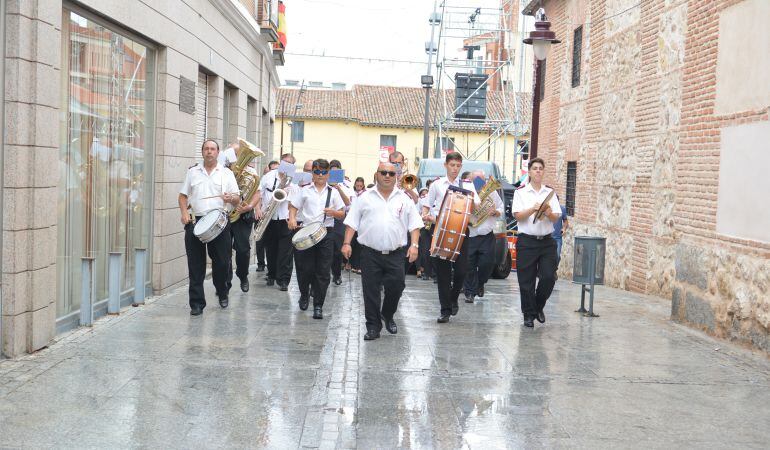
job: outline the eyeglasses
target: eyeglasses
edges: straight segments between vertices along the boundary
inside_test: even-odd
[[[326,175],[330,172],[327,170],[320,170],[316,169],[315,171],[314,169],[312,173],[316,175]]]
[[[378,173],[383,176],[387,176],[394,177],[396,176],[396,172],[394,171],[379,170]]]

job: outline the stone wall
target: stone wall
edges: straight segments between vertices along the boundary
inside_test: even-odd
[[[741,236],[729,236],[716,232],[716,218],[721,152],[731,150],[720,145],[722,128],[738,124],[768,121],[768,104],[756,108],[756,98],[746,99],[740,108],[723,99],[720,108],[732,108],[729,113],[715,114],[715,98],[728,99],[730,93],[719,94],[717,87],[717,52],[738,52],[738,38],[720,41],[720,14],[726,10],[721,28],[740,29],[768,8],[761,0],[706,1],[702,0],[588,0],[582,13],[574,0],[552,0],[543,2],[553,28],[563,43],[554,47],[549,55],[545,97],[541,110],[539,155],[547,160],[546,178],[565,202],[566,166],[571,160],[577,163],[576,215],[570,218],[573,226],[565,238],[560,273],[565,279],[571,276],[573,237],[577,234],[595,234],[607,237],[606,280],[609,285],[672,299],[672,317],[722,337],[741,340],[767,350],[769,297],[766,293],[769,274],[770,243]],[[584,27],[581,85],[571,87],[572,33],[581,23]],[[757,64],[745,57],[742,68],[732,72],[748,71],[747,80],[761,79],[770,64]],[[755,52],[767,46],[769,31],[759,31]],[[767,140],[757,132],[756,151],[768,153]],[[765,186],[757,179],[746,179],[747,188]],[[736,84],[725,77],[724,90]],[[736,220],[753,220],[749,212]],[[753,89],[767,91],[766,86],[756,85]]]

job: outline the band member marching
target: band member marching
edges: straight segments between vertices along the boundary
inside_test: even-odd
[[[494,225],[497,220],[504,212],[504,203],[494,188],[494,182],[488,181],[486,187],[481,189],[480,198],[480,205],[475,215],[485,214],[478,221],[469,226],[468,251],[468,270],[464,283],[465,303],[473,303],[476,296],[483,297],[484,293],[484,286],[491,274],[494,266],[494,254],[495,244]],[[478,177],[485,179],[484,171],[475,171],[471,173],[471,179]],[[489,189],[485,196],[484,191]]]
[[[299,305],[301,310],[306,310],[308,306],[311,286],[313,293],[314,319],[323,319],[322,310],[330,280],[330,266],[332,262],[333,250],[332,230],[335,218],[343,219],[345,215],[343,202],[337,189],[332,188],[327,182],[329,177],[329,162],[324,159],[316,159],[312,165],[312,183],[300,189],[290,198],[288,226],[291,231],[297,229],[298,221],[302,222],[306,227],[309,223],[321,221],[328,231],[321,241],[309,248],[295,251],[295,258],[297,269],[297,279],[300,291]]]
[[[547,203],[543,204],[553,189],[542,184],[545,162],[540,158],[533,158],[528,164],[530,183],[516,190],[512,204],[512,211],[518,222],[517,257],[517,272],[524,323],[525,327],[533,327],[535,318],[541,323],[545,322],[544,306],[552,291],[556,280],[557,258],[556,250],[557,244],[551,235],[554,230],[553,223],[560,220],[561,212],[557,197],[553,194]],[[536,220],[535,215],[539,210],[543,215]]]
[[[466,276],[468,239],[465,239],[459,254],[454,262],[434,256],[439,297],[441,308],[438,323],[448,323],[451,315],[456,315],[459,310],[458,299]],[[443,200],[450,186],[456,187],[472,192],[474,206],[478,204],[478,197],[475,193],[473,183],[464,181],[458,177],[462,167],[462,154],[455,152],[446,154],[445,162],[446,176],[435,180],[429,189],[427,205],[434,205],[430,208],[426,205],[422,207],[423,220],[435,223]]]
[[[287,198],[296,186],[275,168],[263,176],[260,185],[260,206],[256,211],[256,216],[260,221],[265,220],[270,222],[258,224],[257,230],[259,235],[262,227],[262,235],[257,237],[262,241],[265,248],[267,267],[267,286],[273,286],[277,281],[280,291],[287,291],[291,278],[293,266],[293,248],[291,242],[291,232],[288,226],[289,208]],[[295,164],[295,157],[289,153],[281,155],[281,160],[290,164]],[[276,198],[275,194],[278,189],[282,190],[285,196],[283,201]],[[269,218],[264,215],[270,206],[274,211]]]
[[[181,220],[185,227],[185,246],[188,265],[190,314],[196,316],[201,314],[206,305],[203,283],[206,270],[206,252],[212,260],[212,277],[221,308],[226,308],[229,303],[228,271],[230,267],[232,241],[229,221],[217,237],[205,244],[194,234],[193,215],[197,221],[211,211],[224,208],[226,203],[237,207],[241,201],[240,194],[235,177],[231,171],[217,162],[220,147],[214,140],[205,140],[202,146],[203,163],[191,167],[187,172],[184,183],[179,193],[178,202],[181,214]],[[192,207],[193,217],[187,210]]]
[[[266,267],[266,256],[264,242],[264,236],[260,239],[255,241],[255,253],[257,261],[257,265],[256,272],[264,272]],[[279,164],[278,161],[270,161],[263,171],[263,176],[269,172],[277,168]],[[261,192],[258,197],[259,201],[258,207],[255,207],[255,219],[260,218],[262,214],[256,213],[256,209],[261,209],[262,199]]]
[[[334,230],[333,234],[334,246],[333,258],[331,266],[332,282],[336,285],[342,285],[341,272],[342,274],[343,257],[341,250],[345,229],[342,219],[334,219]],[[337,189],[347,210],[351,203],[351,198],[354,194],[352,187],[348,185],[346,181],[340,183],[336,183],[333,187]],[[335,169],[342,170],[340,161],[336,160],[330,160],[330,170]]]
[[[342,252],[348,259],[352,253],[351,241],[354,233],[358,232],[358,241],[361,246],[360,260],[367,332],[363,340],[371,340],[379,338],[383,319],[386,329],[392,334],[397,333],[397,326],[393,318],[405,285],[404,259],[414,262],[418,255],[418,243],[419,230],[424,226],[413,200],[401,190],[395,188],[396,180],[396,166],[390,163],[381,163],[375,176],[376,187],[365,192],[357,198],[351,207],[345,220],[346,229]],[[407,246],[407,234],[411,234],[411,245]],[[381,290],[384,286],[384,301],[381,297]]]

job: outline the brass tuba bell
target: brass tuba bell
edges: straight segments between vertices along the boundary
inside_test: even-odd
[[[415,175],[407,173],[402,178],[401,185],[403,189],[409,190],[413,190],[417,185],[417,178]]]

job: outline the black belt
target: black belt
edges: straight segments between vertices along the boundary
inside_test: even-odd
[[[549,234],[541,236],[531,235],[523,233],[518,233],[518,237],[525,237],[541,241],[552,237],[551,234]]]
[[[403,246],[392,250],[383,251],[375,249],[372,248],[364,245],[362,245],[362,247],[376,253],[386,255],[400,251],[405,249],[406,247],[407,246]]]

